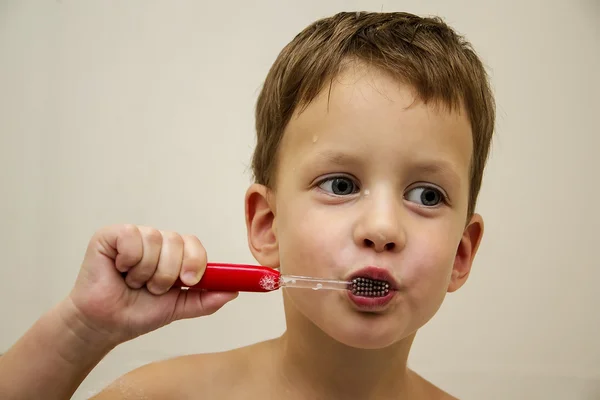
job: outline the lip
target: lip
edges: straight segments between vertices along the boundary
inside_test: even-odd
[[[351,291],[347,291],[348,298],[359,311],[372,312],[383,311],[386,307],[397,294],[399,285],[398,281],[384,268],[372,266],[368,266],[359,270],[355,271],[348,275],[347,280],[351,282],[354,278],[363,277],[379,280],[383,280],[389,283],[390,287],[390,291],[386,296],[378,297],[366,297],[354,295]]]

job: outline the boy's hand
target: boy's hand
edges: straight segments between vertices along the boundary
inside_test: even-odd
[[[200,241],[193,236],[161,231],[152,228],[132,225],[116,225],[101,229],[90,240],[80,272],[74,287],[69,296],[81,321],[95,332],[105,336],[107,341],[116,345],[159,328],[176,320],[197,317],[211,314],[236,297],[237,293],[189,291],[171,287],[179,277],[185,285],[192,286],[200,280],[206,267],[206,253]],[[122,273],[127,273],[125,279]]]

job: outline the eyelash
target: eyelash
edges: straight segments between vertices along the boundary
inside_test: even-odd
[[[361,188],[356,179],[352,177],[345,175],[332,175],[334,176],[329,176],[322,179],[321,179],[315,183],[315,186],[320,189],[320,186],[329,181],[333,181],[337,179],[346,179],[352,182],[352,183],[357,191],[360,192]],[[331,193],[327,192],[327,194],[338,197],[346,197],[349,195],[338,195]],[[351,194],[355,194],[357,193],[353,193]]]
[[[449,199],[445,192],[440,188],[434,185],[430,184],[420,183],[422,184],[417,184],[412,186],[407,192],[408,193],[416,189],[427,189],[436,191],[440,197],[440,203],[434,206],[429,206],[418,204],[419,207],[428,208],[434,208],[444,204],[449,206],[450,202]]]
[[[424,189],[428,189],[436,191],[440,196],[440,203],[434,206],[430,206],[422,205],[418,204],[418,206],[426,208],[434,208],[442,204],[450,205],[449,199],[446,193],[440,188],[434,185],[430,184],[420,183],[422,184],[416,184],[409,188],[406,192],[409,193],[414,190],[419,188]],[[328,181],[332,181],[336,179],[347,179],[351,181],[358,191],[360,191],[360,186],[354,178],[344,175],[332,175],[319,180],[315,184],[316,187],[319,187]],[[327,194],[337,197],[346,197],[349,195],[338,195],[331,193],[327,192]],[[406,199],[406,194],[402,197]]]

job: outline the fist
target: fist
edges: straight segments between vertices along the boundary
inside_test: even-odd
[[[236,297],[238,293],[195,291],[183,290],[172,285],[179,279],[187,286],[195,285],[202,277],[206,267],[206,252],[201,242],[194,236],[162,231],[147,227],[131,225],[116,225],[101,229],[91,238],[76,282],[70,294],[70,298],[81,319],[94,330],[106,335],[107,339],[117,344],[157,329],[178,319],[191,318],[212,314]]]

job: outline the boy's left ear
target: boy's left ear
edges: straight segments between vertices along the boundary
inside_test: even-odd
[[[257,184],[253,184],[248,188],[245,198],[245,215],[249,248],[253,255],[260,265],[276,268],[279,268],[279,253],[276,226],[274,204],[274,197],[270,192],[268,188],[263,185]]]
[[[467,280],[471,270],[472,264],[480,244],[483,234],[484,227],[482,217],[478,214],[474,214],[469,223],[466,227],[458,247],[453,268],[450,282],[448,288],[448,292],[453,292],[459,289]]]

